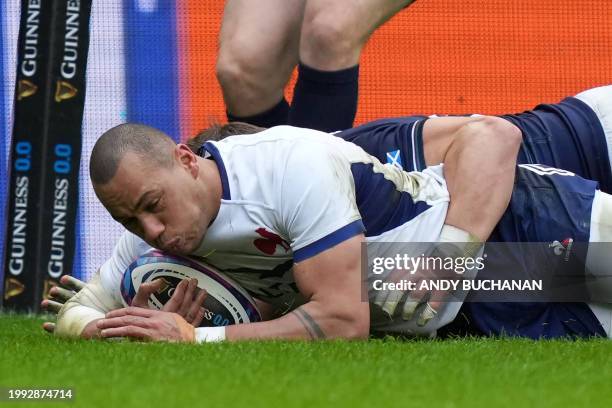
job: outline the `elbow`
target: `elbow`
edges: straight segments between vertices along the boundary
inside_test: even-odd
[[[352,329],[348,333],[347,339],[354,340],[367,340],[369,337],[369,320],[366,325],[362,322],[358,322],[354,324]]]
[[[370,324],[369,308],[367,303],[365,303],[366,308],[360,307],[349,315],[348,314],[341,318],[342,323],[340,325],[342,328],[342,333],[339,333],[338,337],[349,340],[364,340],[369,338]]]

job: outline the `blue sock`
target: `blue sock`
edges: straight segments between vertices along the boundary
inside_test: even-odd
[[[279,125],[287,124],[289,111],[289,105],[285,98],[283,97],[280,102],[270,109],[255,115],[244,117],[239,117],[232,114],[228,111],[226,113],[229,122],[243,122],[265,128],[267,128]]]
[[[294,126],[305,127],[329,132],[351,128],[353,124],[357,108],[359,65],[337,71],[320,71],[299,63],[298,68],[299,75],[295,86],[293,99],[289,115],[289,124]]]

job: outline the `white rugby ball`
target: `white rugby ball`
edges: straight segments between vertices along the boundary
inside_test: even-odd
[[[137,259],[127,268],[122,279],[121,292],[125,307],[130,305],[141,284],[162,278],[166,284],[160,291],[151,295],[149,299],[149,307],[160,309],[170,299],[178,283],[183,279],[194,278],[198,279],[198,287],[206,290],[208,294],[204,302],[205,315],[200,326],[222,326],[261,321],[261,316],[256,304],[249,294],[235,282],[212,267],[204,263],[190,258],[171,255],[153,249]]]

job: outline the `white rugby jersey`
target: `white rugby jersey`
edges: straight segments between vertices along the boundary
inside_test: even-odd
[[[293,263],[307,259],[343,241],[363,232],[369,242],[436,242],[445,220],[449,197],[440,167],[409,173],[389,164],[382,164],[359,147],[340,138],[318,131],[287,126],[278,126],[254,135],[233,136],[218,142],[205,142],[199,153],[217,164],[221,177],[223,191],[219,213],[209,228],[201,245],[194,253],[238,282],[255,297],[276,305],[286,304],[295,307],[301,303],[292,272]],[[120,283],[123,272],[135,259],[151,248],[143,240],[126,231],[115,248],[112,256],[101,268],[103,284],[120,300]]]

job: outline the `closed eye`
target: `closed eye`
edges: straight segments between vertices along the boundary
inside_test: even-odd
[[[157,211],[159,208],[160,199],[156,199],[148,204],[145,209],[148,212],[152,212],[150,213]]]
[[[158,212],[162,210],[163,210],[163,201],[164,195],[160,194],[158,197],[149,202],[145,208],[145,211],[152,213]]]

